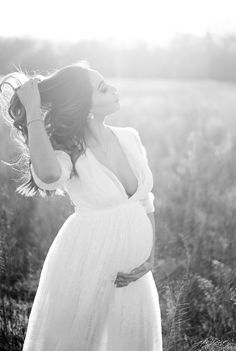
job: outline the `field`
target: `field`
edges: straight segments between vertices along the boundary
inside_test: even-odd
[[[117,88],[121,109],[106,119],[106,124],[137,127],[147,152],[150,167],[153,173],[154,183],[156,230],[156,264],[154,276],[160,299],[163,324],[164,351],[219,350],[227,351],[236,350],[236,205],[236,85],[230,83],[210,81],[123,80],[107,78],[107,82],[111,83]],[[38,281],[41,267],[47,251],[58,229],[73,209],[68,198],[57,197],[48,200],[38,199],[24,199],[15,193],[17,174],[1,163],[0,167],[1,181],[0,203],[1,215],[0,238],[0,266],[1,294],[0,327],[1,333],[0,342],[1,350],[21,350],[27,318]],[[9,129],[3,125],[1,120],[1,159],[9,161],[15,150],[9,137]]]

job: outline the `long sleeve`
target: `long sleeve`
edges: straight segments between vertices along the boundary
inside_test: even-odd
[[[154,194],[151,189],[147,194],[141,201],[141,202],[145,209],[146,213],[156,212],[155,211],[154,202],[155,198]],[[134,133],[135,137],[139,150],[142,155],[147,167],[150,169],[147,155],[146,149],[143,144],[140,137],[139,132],[134,128],[132,128],[132,129]]]
[[[73,166],[70,156],[65,152],[62,150],[55,150],[56,157],[60,164],[61,168],[61,174],[60,178],[56,181],[55,182],[47,183],[43,182],[36,174],[32,164],[32,162],[30,166],[32,174],[33,177],[35,182],[41,189],[48,190],[55,190],[58,188],[62,188],[65,183],[70,177],[70,176]]]
[[[155,211],[154,203],[155,197],[152,191],[150,191],[146,197],[142,200],[141,199],[142,204],[144,207],[146,211],[146,213],[156,212]]]

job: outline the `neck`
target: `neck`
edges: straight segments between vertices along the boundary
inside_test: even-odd
[[[105,125],[105,120],[103,120],[101,121],[95,118],[93,119],[88,119],[88,122],[87,129],[85,137],[87,145],[98,146],[104,145],[104,141],[106,144],[106,140],[108,140],[108,128],[106,124]]]

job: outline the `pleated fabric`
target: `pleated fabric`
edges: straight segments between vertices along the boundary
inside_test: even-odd
[[[75,206],[75,212],[69,216],[60,229],[50,247],[43,265],[37,290],[29,318],[23,351],[162,351],[161,318],[158,293],[151,270],[136,281],[118,289],[114,283],[118,272],[128,272],[140,265],[149,257],[153,243],[153,232],[152,225],[147,213],[154,211],[152,187],[152,179],[146,155],[142,152],[138,162],[137,151],[133,145],[135,139],[126,138],[134,134],[128,126],[128,135],[126,128],[112,127],[119,139],[130,165],[138,179],[138,190],[130,198],[115,175],[103,166],[89,153],[76,164],[80,179],[67,179],[71,165],[66,153],[60,151],[56,153],[59,161],[63,165],[62,170],[61,183],[55,182],[54,188],[63,187],[69,194]],[[40,180],[33,169],[35,179],[42,188],[53,187],[53,182],[49,185]],[[126,137],[122,139],[122,128],[126,130]],[[118,133],[116,128],[120,128]]]

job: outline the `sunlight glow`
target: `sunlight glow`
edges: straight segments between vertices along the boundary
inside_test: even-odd
[[[59,41],[77,41],[89,39],[105,40],[110,39],[117,45],[124,44],[128,45],[143,40],[150,44],[166,45],[175,35],[182,33],[191,33],[197,35],[202,35],[207,31],[222,35],[226,32],[236,32],[236,23],[234,18],[235,10],[235,0],[200,0],[196,1],[190,0],[148,0],[144,1],[136,0],[121,0],[117,1],[107,0],[91,1],[69,0],[65,1],[47,0],[36,1],[28,0],[4,2],[1,5],[0,36],[23,36],[44,38]]]

